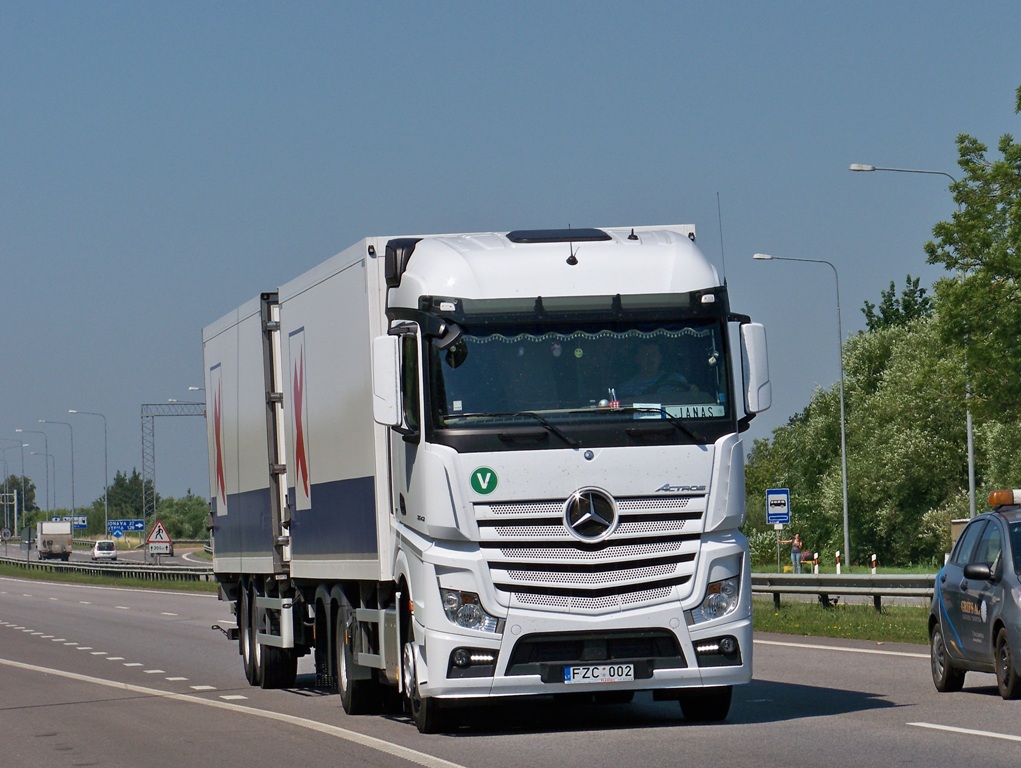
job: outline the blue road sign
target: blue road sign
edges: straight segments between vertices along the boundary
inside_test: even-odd
[[[789,525],[791,521],[790,500],[790,493],[789,489],[767,489],[766,494],[767,524],[775,524]]]
[[[113,534],[122,533],[132,531],[141,532],[145,530],[144,519],[122,519],[118,520],[108,520],[107,527],[108,533]]]

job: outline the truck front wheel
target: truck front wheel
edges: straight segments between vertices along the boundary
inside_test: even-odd
[[[403,646],[402,663],[403,684],[406,706],[419,731],[424,734],[440,732],[443,728],[444,715],[441,702],[434,698],[422,697],[417,683],[416,655],[414,642],[408,639]]]
[[[723,686],[683,692],[680,699],[680,707],[686,720],[692,722],[718,722],[724,720],[728,715],[732,698],[732,686]]]

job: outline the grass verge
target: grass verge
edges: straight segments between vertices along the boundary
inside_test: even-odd
[[[0,563],[0,576],[27,580],[105,586],[111,586],[183,592],[216,593],[217,589],[216,583],[212,581],[168,581],[135,579],[116,576],[96,575],[28,570],[15,566]]]
[[[755,631],[785,634],[921,644],[928,645],[927,626],[928,608],[919,606],[884,606],[880,612],[870,605],[838,604],[826,609],[819,603],[786,601],[776,610],[770,598],[753,600],[753,625]]]

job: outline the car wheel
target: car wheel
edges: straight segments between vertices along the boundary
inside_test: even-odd
[[[1001,628],[997,635],[995,646],[995,672],[1000,695],[1005,699],[1014,699],[1021,698],[1021,676],[1015,666],[1006,628]]]
[[[941,627],[938,623],[933,626],[931,635],[930,650],[931,672],[934,684],[938,692],[957,692],[963,688],[965,673],[952,667],[946,647]]]

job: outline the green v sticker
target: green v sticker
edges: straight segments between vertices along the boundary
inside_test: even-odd
[[[497,488],[498,480],[495,471],[488,467],[480,467],[471,472],[470,483],[472,488],[477,494],[486,495],[491,493]]]

